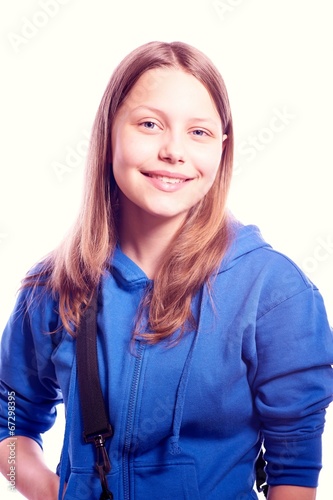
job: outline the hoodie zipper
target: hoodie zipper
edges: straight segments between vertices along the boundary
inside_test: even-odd
[[[130,500],[130,451],[131,447],[134,417],[136,402],[137,395],[142,363],[144,347],[143,343],[139,343],[136,356],[133,376],[130,395],[126,427],[125,436],[124,450],[123,457],[123,472],[124,494],[124,500]]]

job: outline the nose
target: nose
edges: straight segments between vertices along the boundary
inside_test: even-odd
[[[159,155],[162,160],[171,164],[185,163],[185,155],[184,146],[180,138],[176,136],[172,136],[168,135],[161,146],[160,150]]]

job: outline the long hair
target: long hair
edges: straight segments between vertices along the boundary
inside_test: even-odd
[[[150,343],[155,343],[171,335],[179,329],[181,336],[192,319],[190,301],[204,283],[215,273],[227,249],[229,240],[228,217],[226,207],[226,200],[232,173],[233,151],[233,129],[229,100],[224,82],[219,72],[207,56],[190,45],[179,42],[168,43],[160,42],[150,42],[136,49],[124,58],[113,73],[100,103],[93,126],[87,161],[84,190],[80,213],[71,231],[59,247],[46,257],[35,273],[31,273],[23,280],[23,287],[45,283],[58,298],[61,322],[73,336],[85,306],[90,302],[94,288],[98,285],[115,248],[118,238],[117,224],[118,216],[117,188],[112,171],[112,156],[111,129],[116,114],[126,97],[142,74],[151,69],[164,67],[182,69],[197,78],[211,95],[221,119],[223,132],[227,135],[217,176],[211,188],[201,201],[190,210],[182,226],[173,239],[162,261],[162,265],[154,278],[154,286],[146,292],[140,310],[148,310],[148,331],[140,332],[139,318],[133,334],[147,338]]]

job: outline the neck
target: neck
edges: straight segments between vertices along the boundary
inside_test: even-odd
[[[119,231],[120,243],[123,252],[137,264],[146,274],[148,278],[153,279],[161,264],[162,259],[166,252],[168,247],[180,226],[182,221],[170,219],[165,219],[142,213],[138,216],[134,213],[127,212],[121,214]]]

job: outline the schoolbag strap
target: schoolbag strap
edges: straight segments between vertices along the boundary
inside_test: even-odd
[[[93,295],[90,303],[83,313],[77,332],[76,349],[79,390],[80,401],[83,419],[84,430],[83,434],[85,442],[94,444],[96,449],[97,458],[95,466],[99,475],[102,488],[101,500],[113,499],[113,496],[108,487],[107,479],[106,475],[110,472],[111,466],[105,445],[105,440],[113,435],[113,430],[108,418],[100,382],[98,367],[97,340],[97,320],[98,298],[98,289],[96,289]]]
[[[266,463],[264,459],[262,447],[258,456],[255,464],[256,474],[256,487],[258,491],[259,492],[263,492],[263,493],[266,499],[267,498],[268,490],[268,486],[266,482],[267,477],[266,476],[265,469]]]

